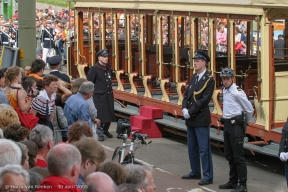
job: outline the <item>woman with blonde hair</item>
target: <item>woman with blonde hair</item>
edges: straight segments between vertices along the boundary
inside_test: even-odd
[[[4,91],[6,94],[8,98],[13,109],[15,109],[19,108],[22,113],[27,113],[30,109],[34,95],[37,95],[37,90],[33,89],[33,92],[29,92],[28,95],[21,85],[22,77],[21,71],[20,67],[14,66],[9,68],[8,68],[6,72],[5,73],[5,86]]]

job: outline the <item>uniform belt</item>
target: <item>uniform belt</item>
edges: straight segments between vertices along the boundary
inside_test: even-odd
[[[3,42],[3,44],[9,44],[9,42]]]
[[[51,38],[44,38],[44,40],[54,40]]]

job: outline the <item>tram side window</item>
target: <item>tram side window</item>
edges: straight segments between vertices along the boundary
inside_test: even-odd
[[[93,15],[93,24],[94,34],[94,38],[97,38],[99,34],[99,14],[95,13]]]
[[[240,20],[236,20],[235,23],[235,48],[236,54],[242,54],[246,55],[247,51],[247,44],[248,46],[247,37],[247,21]]]
[[[209,33],[208,22],[207,18],[203,17],[198,19],[198,35],[199,39],[198,40],[199,43],[198,44],[199,47],[197,48],[204,50],[208,50],[209,37]]]
[[[226,53],[227,51],[227,19],[225,18],[217,18],[216,22],[216,50],[217,52],[221,52]]]
[[[251,21],[250,24],[250,53],[252,55],[257,56],[257,46],[259,49],[259,53],[261,50],[261,30],[260,28],[258,32],[257,23],[256,21]]]
[[[287,51],[286,46],[287,38],[288,38],[286,34],[285,35],[286,30],[285,29],[285,25],[287,21],[283,20],[276,20],[273,22],[274,34],[273,32],[274,51],[274,55],[275,61],[278,60],[287,60]]]

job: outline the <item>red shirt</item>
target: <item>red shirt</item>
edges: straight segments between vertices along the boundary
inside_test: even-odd
[[[47,165],[46,161],[45,161],[41,159],[37,159],[36,162],[36,166],[44,168],[48,167],[47,166]]]
[[[13,17],[14,18],[18,20],[18,14],[14,14]]]
[[[81,190],[73,183],[69,180],[60,176],[48,176],[41,182],[40,186],[38,186],[37,192],[51,192],[55,191],[59,192],[81,192]]]

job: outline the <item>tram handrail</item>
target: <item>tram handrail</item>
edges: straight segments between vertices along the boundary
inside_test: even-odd
[[[256,97],[258,98],[258,95],[256,89],[258,89],[258,86],[254,86],[253,89],[255,96]]]

